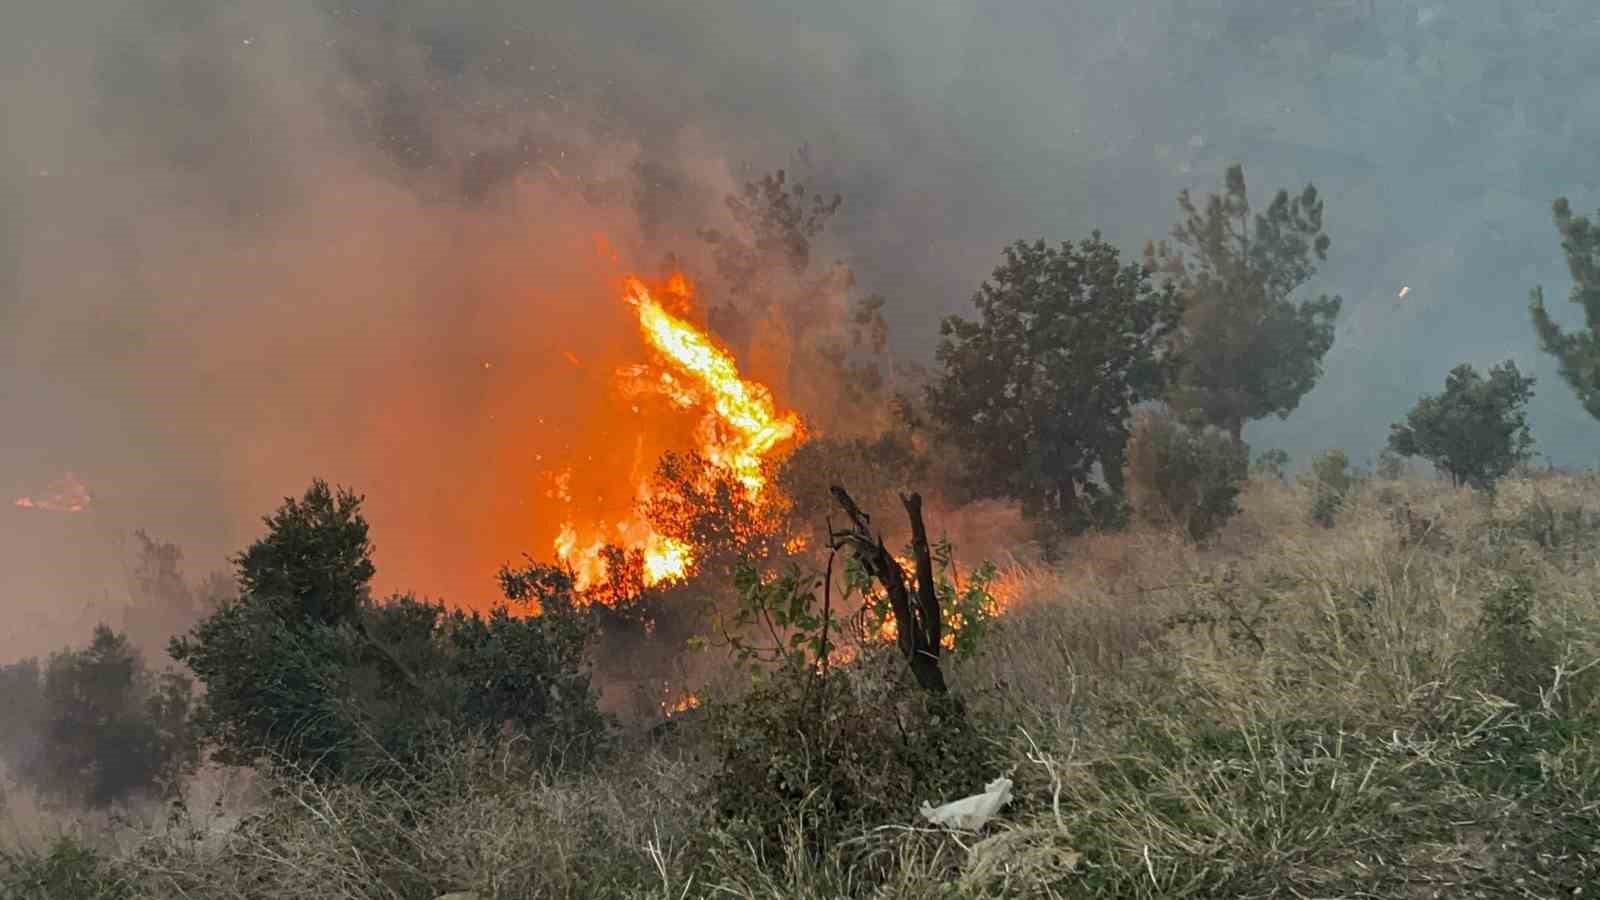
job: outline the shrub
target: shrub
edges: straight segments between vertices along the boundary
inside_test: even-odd
[[[767,860],[781,860],[786,842],[799,837],[807,853],[817,859],[877,825],[911,823],[921,802],[939,803],[980,791],[994,773],[989,763],[993,747],[952,698],[936,696],[907,685],[903,664],[888,647],[870,650],[853,665],[821,671],[787,665],[759,681],[749,694],[731,703],[711,703],[706,719],[721,765],[708,788],[710,803],[720,823],[740,842],[758,846]]]
[[[43,853],[22,849],[0,849],[0,896],[13,900],[122,900],[135,895],[129,885],[114,872],[110,860],[70,836],[59,836]]]
[[[1252,474],[1258,477],[1272,478],[1282,481],[1286,476],[1290,460],[1288,453],[1280,448],[1264,451],[1258,455],[1252,466]]]
[[[583,664],[583,651],[592,632],[592,617],[571,603],[570,585],[558,571],[502,573],[510,599],[522,600],[530,582],[539,581],[539,615],[518,615],[502,604],[486,614],[453,610],[405,596],[363,606],[352,623],[336,627],[313,622],[297,628],[245,602],[227,606],[174,646],[174,654],[189,664],[207,687],[199,723],[225,763],[251,764],[264,754],[319,776],[348,780],[396,774],[424,757],[434,743],[458,739],[470,732],[515,729],[533,739],[526,749],[556,757],[586,760],[604,743],[605,728]]]
[[[0,669],[0,683],[5,691],[6,738],[0,745],[7,767],[49,799],[76,806],[103,808],[143,793],[169,795],[198,763],[198,744],[190,723],[191,682],[180,673],[150,673],[126,637],[101,624],[87,647],[57,652],[42,669],[34,659]]]
[[[1348,458],[1343,450],[1335,449],[1323,452],[1313,462],[1309,481],[1313,496],[1311,515],[1314,522],[1324,527],[1332,527],[1338,512],[1343,506],[1346,498],[1355,483],[1355,478],[1349,466]]]
[[[354,779],[393,774],[421,758],[432,741],[457,739],[469,731],[515,729],[531,737],[530,749],[585,758],[602,744],[605,729],[582,661],[594,629],[594,615],[575,602],[570,575],[546,566],[502,570],[499,577],[507,600],[525,606],[521,615],[502,603],[486,615],[456,611],[401,595],[379,604],[368,599],[366,585],[373,573],[359,497],[315,483],[301,504],[289,500],[268,523],[270,532],[237,559],[242,592],[170,646],[173,657],[189,666],[207,689],[197,717],[199,728],[224,763],[253,764],[265,756],[324,778]]]
[[[1248,449],[1216,428],[1189,429],[1164,412],[1141,411],[1137,416],[1127,450],[1127,481],[1134,511],[1144,521],[1181,528],[1192,540],[1201,541],[1212,535],[1238,511],[1238,496],[1248,475]]]

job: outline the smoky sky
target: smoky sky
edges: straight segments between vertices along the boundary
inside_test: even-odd
[[[823,250],[854,268],[860,289],[885,295],[897,355],[929,362],[942,316],[960,311],[1012,239],[1078,240],[1098,228],[1131,258],[1172,226],[1179,190],[1217,191],[1226,164],[1242,161],[1255,200],[1311,182],[1324,194],[1332,254],[1308,292],[1340,293],[1346,302],[1324,379],[1289,418],[1250,424],[1245,439],[1302,457],[1332,446],[1369,459],[1418,394],[1439,390],[1451,365],[1513,359],[1540,379],[1531,420],[1539,448],[1558,464],[1591,465],[1594,427],[1533,341],[1527,292],[1541,284],[1564,315],[1569,283],[1548,208],[1562,194],[1584,212],[1600,206],[1593,148],[1600,116],[1599,20],[1583,0],[1414,2],[1278,0],[811,0],[807,2],[204,2],[198,0],[10,4],[0,17],[0,487],[21,494],[74,470],[96,491],[95,514],[73,518],[0,510],[1,600],[44,623],[119,589],[119,535],[136,526],[183,545],[193,574],[216,567],[257,533],[260,515],[318,475],[354,485],[372,496],[380,570],[421,579],[404,561],[440,547],[442,566],[471,567],[509,556],[519,509],[538,487],[507,476],[581,413],[589,382],[558,380],[544,363],[581,331],[583,356],[607,357],[606,333],[626,327],[592,261],[594,236],[602,233],[632,268],[651,270],[725,215],[720,198],[742,180],[783,165],[846,199]],[[388,539],[384,528],[400,508],[427,512]],[[522,382],[485,381],[485,361]],[[448,586],[489,585],[487,570]]]

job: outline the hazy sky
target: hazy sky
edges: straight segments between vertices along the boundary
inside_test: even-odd
[[[372,495],[381,570],[420,578],[429,566],[475,567],[510,555],[521,505],[538,487],[517,480],[554,420],[580,416],[587,383],[559,381],[545,363],[577,333],[585,353],[605,359],[624,320],[591,258],[593,237],[603,232],[632,267],[650,268],[723,214],[719,200],[741,177],[794,162],[803,146],[812,178],[847,198],[826,249],[854,266],[862,289],[885,294],[900,355],[929,359],[940,316],[960,310],[1011,239],[1079,240],[1097,227],[1132,256],[1171,227],[1178,190],[1215,191],[1228,162],[1242,161],[1255,198],[1313,181],[1325,195],[1332,255],[1314,289],[1343,294],[1346,306],[1324,380],[1290,419],[1249,425],[1246,440],[1302,456],[1332,446],[1369,459],[1418,394],[1439,390],[1451,365],[1513,359],[1540,378],[1532,419],[1538,446],[1559,464],[1590,465],[1596,428],[1537,349],[1526,311],[1528,290],[1540,284],[1569,323],[1566,274],[1548,207],[1561,194],[1586,213],[1600,206],[1600,173],[1592,157],[1600,122],[1600,21],[1586,0],[1055,0],[819,0],[776,2],[205,2],[201,0],[65,0],[0,10],[0,490],[25,493],[71,469],[92,483],[97,511],[75,520],[0,508],[0,583],[30,611],[116,588],[118,565],[93,556],[138,525],[185,546],[196,574],[249,542],[263,513],[317,474],[354,484]]]

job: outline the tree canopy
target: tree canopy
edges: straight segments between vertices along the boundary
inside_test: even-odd
[[[268,533],[235,558],[241,590],[250,599],[268,603],[288,620],[306,620],[330,624],[349,618],[369,596],[369,583],[375,572],[368,535],[368,524],[359,511],[363,498],[345,489],[334,490],[317,478],[299,501],[287,497],[274,515],[264,518]]]
[[[1090,511],[1079,501],[1108,495],[1092,481],[1098,472],[1112,497],[1121,497],[1124,454],[1132,406],[1159,393],[1165,370],[1157,348],[1176,323],[1177,307],[1171,288],[1157,289],[1140,265],[1120,263],[1118,251],[1097,233],[1076,245],[1016,242],[1004,250],[1005,260],[972,298],[980,316],[976,322],[953,315],[942,322],[937,358],[942,369],[927,390],[929,412],[969,460],[974,490],[985,495],[1020,499],[1026,512],[1072,529],[1082,528]]]
[[[1392,424],[1388,448],[1403,456],[1424,457],[1451,478],[1452,483],[1490,490],[1498,479],[1530,457],[1533,441],[1526,422],[1525,407],[1533,395],[1534,377],[1522,375],[1511,360],[1493,367],[1486,379],[1469,364],[1459,365],[1449,373],[1443,394],[1423,397],[1407,415],[1405,422]]]
[[[1299,303],[1291,298],[1325,260],[1331,241],[1323,230],[1323,200],[1309,183],[1297,197],[1281,189],[1264,212],[1252,215],[1242,165],[1233,165],[1226,171],[1224,195],[1211,195],[1202,211],[1184,190],[1178,199],[1184,220],[1171,231],[1177,249],[1164,242],[1146,247],[1147,264],[1165,272],[1178,291],[1183,305],[1182,328],[1173,333],[1171,345],[1178,368],[1165,398],[1190,424],[1210,424],[1224,429],[1239,442],[1245,422],[1273,415],[1287,418],[1322,374],[1322,361],[1334,341],[1334,324],[1343,300],[1325,295]]]
[[[1567,332],[1552,319],[1545,305],[1542,288],[1535,288],[1532,293],[1530,310],[1542,349],[1558,361],[1560,375],[1573,389],[1591,416],[1600,418],[1600,335],[1596,332],[1600,323],[1600,226],[1581,216],[1574,216],[1566,197],[1554,202],[1553,213],[1570,273],[1575,282],[1569,300],[1584,309],[1585,329]]]

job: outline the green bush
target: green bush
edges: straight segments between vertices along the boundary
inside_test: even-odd
[[[318,481],[300,504],[289,500],[269,522],[270,533],[239,558],[241,593],[171,645],[172,656],[189,666],[206,688],[196,721],[221,762],[245,765],[267,758],[323,778],[354,779],[397,774],[424,757],[433,742],[455,740],[472,731],[519,731],[530,738],[527,749],[562,759],[585,760],[601,747],[606,731],[583,661],[596,622],[591,611],[576,604],[569,574],[546,566],[501,570],[500,579],[506,599],[525,608],[516,614],[503,603],[484,616],[400,596],[381,603],[368,600],[366,584],[373,573],[359,498],[341,492],[339,501]]]
[[[1332,527],[1338,513],[1343,507],[1348,495],[1357,482],[1350,468],[1348,457],[1342,449],[1332,449],[1324,452],[1316,457],[1312,464],[1312,471],[1308,480],[1313,494],[1311,516],[1314,522],[1324,527]]]
[[[1274,449],[1261,452],[1252,465],[1252,475],[1258,477],[1271,478],[1282,481],[1286,476],[1290,461],[1288,453],[1281,449]]]
[[[198,762],[198,743],[190,722],[191,682],[184,674],[147,672],[141,654],[120,634],[101,624],[87,647],[54,653],[43,668],[33,659],[0,668],[0,720],[6,723],[5,736],[0,741],[0,757],[10,771],[50,800],[79,807],[104,808],[139,794],[170,795]]]
[[[846,852],[841,844],[879,825],[914,825],[921,802],[940,803],[980,791],[995,774],[991,761],[995,748],[952,697],[935,697],[908,684],[904,664],[889,647],[868,650],[854,665],[820,671],[788,665],[759,680],[747,695],[733,702],[710,704],[706,718],[721,764],[709,787],[710,803],[720,824],[739,841],[759,848],[766,860],[781,861],[785,844],[799,836],[806,852],[819,859],[830,851]]]
[[[1137,414],[1127,450],[1127,482],[1135,513],[1144,521],[1181,528],[1195,542],[1210,537],[1238,512],[1238,497],[1248,476],[1249,460],[1247,447],[1216,428],[1189,429],[1166,413],[1146,410]]]

